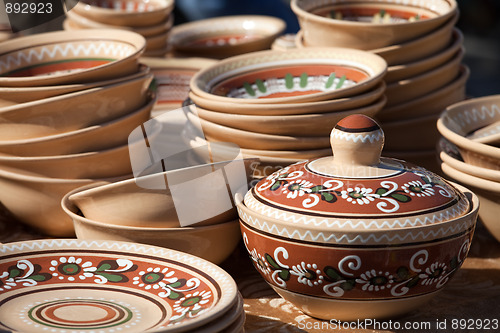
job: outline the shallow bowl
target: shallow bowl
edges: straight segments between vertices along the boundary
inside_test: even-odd
[[[453,0],[427,0],[409,3],[402,3],[398,1],[386,0],[374,2],[363,0],[353,0],[348,2],[336,0],[291,0],[291,7],[297,16],[307,44],[311,46],[327,46],[348,47],[367,50],[379,48],[408,41],[433,31],[457,13],[457,3]]]
[[[60,31],[43,33],[22,37],[7,41],[2,44],[2,55],[0,55],[0,86],[40,86],[100,81],[127,75],[137,72],[138,68],[137,60],[144,50],[145,46],[145,39],[141,35],[127,31],[118,31],[114,29],[91,29],[78,31]]]
[[[235,16],[226,16],[195,21],[178,25],[173,29],[169,39],[169,45],[171,45],[174,52],[178,52],[185,55],[221,58],[257,51],[269,49],[274,40],[286,29],[286,23],[281,19],[276,17],[253,15],[239,15]]]

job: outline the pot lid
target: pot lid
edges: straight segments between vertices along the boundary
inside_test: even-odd
[[[411,228],[437,224],[452,220],[464,215],[470,210],[469,200],[461,191],[437,175],[425,169],[400,160],[380,157],[384,142],[384,132],[377,123],[367,116],[356,114],[347,117],[340,121],[331,132],[331,144],[334,155],[313,160],[299,162],[282,169],[259,181],[252,190],[248,192],[244,199],[244,203],[247,208],[278,221],[295,224],[304,224],[313,229],[368,230]]]

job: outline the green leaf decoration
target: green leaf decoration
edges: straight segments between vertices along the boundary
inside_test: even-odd
[[[278,189],[283,185],[287,183],[287,181],[279,181],[275,182],[271,187],[270,190],[273,191],[277,190]]]
[[[173,283],[167,285],[168,287],[173,288],[179,288],[185,285],[186,281],[185,279],[179,279],[179,280]]]
[[[336,75],[333,71],[333,73],[331,73],[325,84],[325,88],[329,89],[330,88],[333,86],[334,81],[336,77]]]
[[[94,275],[99,275],[104,277],[105,278],[109,281],[114,283],[123,282],[128,282],[128,278],[120,274],[114,274],[104,273],[102,272]]]
[[[336,269],[330,266],[326,266],[324,269],[324,271],[327,277],[327,279],[333,282],[338,281],[344,279]]]
[[[347,76],[343,75],[338,82],[335,88],[336,89],[340,89],[343,85],[346,79],[346,77]]]
[[[260,92],[264,93],[268,90],[267,89],[265,85],[261,79],[257,79],[255,83],[257,87],[257,88]]]
[[[410,202],[411,200],[412,199],[408,196],[400,193],[392,193],[390,196],[396,200],[403,203]]]
[[[50,279],[51,275],[47,274],[48,275],[50,276],[48,278],[46,275],[42,275],[40,274],[38,275],[33,275],[29,277],[29,278],[38,282],[46,281],[46,280]]]
[[[182,316],[179,317],[175,319],[171,320],[171,323],[176,323],[180,322],[184,320],[188,312],[189,311],[185,311]]]
[[[317,185],[311,188],[310,189],[311,193],[315,193],[319,192],[324,189],[324,186],[320,185]]]
[[[355,280],[351,279],[345,282],[341,283],[340,286],[343,290],[348,291],[352,290],[354,287],[356,283]]]
[[[387,189],[383,188],[378,188],[375,193],[376,194],[380,196],[383,196],[387,193]]]
[[[266,253],[265,256],[266,261],[276,270],[278,269],[282,269],[282,267],[275,262],[274,258],[270,255]]]
[[[402,266],[397,270],[397,274],[398,276],[401,280],[405,280],[409,278],[409,272],[408,268]]]
[[[243,85],[243,86],[245,90],[250,96],[254,96],[256,95],[255,92],[251,86],[248,82],[244,82]]]
[[[416,276],[415,276],[405,285],[409,288],[411,288],[417,285],[420,280],[420,279],[417,274]]]
[[[291,274],[290,274],[289,270],[281,270],[278,275],[282,280],[287,281],[290,279]]]
[[[322,200],[326,201],[330,203],[332,203],[337,201],[337,197],[334,195],[328,192],[322,192],[321,194]]]
[[[110,269],[114,269],[118,267],[113,267],[114,265],[108,261],[102,261],[99,266],[96,270],[98,272],[105,271]]]
[[[172,300],[176,300],[182,297],[181,295],[183,295],[183,294],[175,292],[176,291],[171,290],[170,295],[169,293],[168,298]]]
[[[385,16],[386,12],[384,9],[381,9],[380,12],[380,16],[383,17]]]
[[[308,74],[306,73],[302,73],[300,77],[300,81],[299,84],[301,88],[305,88],[307,86],[308,82]]]
[[[292,89],[294,85],[293,78],[292,74],[288,73],[285,76],[285,85],[287,89]]]
[[[21,275],[21,271],[20,270],[15,267],[17,266],[10,266],[13,268],[10,268],[9,273],[9,278],[15,278]]]

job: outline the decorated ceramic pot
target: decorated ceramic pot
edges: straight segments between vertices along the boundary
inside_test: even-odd
[[[311,316],[324,319],[353,320],[365,318],[383,318],[397,316],[419,307],[440,291],[462,264],[467,255],[474,229],[478,210],[478,198],[466,188],[455,185],[424,169],[399,160],[380,157],[384,141],[383,131],[371,118],[361,115],[352,115],[341,120],[331,132],[331,142],[334,156],[299,162],[282,169],[259,181],[238,203],[238,207],[244,243],[256,268],[271,286],[282,296]]]

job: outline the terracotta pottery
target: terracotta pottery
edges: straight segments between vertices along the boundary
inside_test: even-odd
[[[385,0],[374,2],[363,0],[351,0],[347,2],[338,0],[291,0],[291,7],[298,18],[305,41],[309,46],[326,46],[347,47],[368,50],[380,48],[410,40],[426,34],[439,27],[457,13],[457,3],[453,0],[427,0],[409,3],[392,0]]]
[[[394,151],[384,150],[384,155],[392,158],[406,161],[413,164],[417,164],[422,167],[426,168],[428,170],[441,175],[442,173],[440,166],[438,162],[438,157],[435,148],[425,150],[404,150]]]
[[[306,48],[304,49],[295,49],[283,52],[273,50],[256,52],[245,55],[235,56],[221,61],[214,65],[201,70],[192,79],[190,85],[191,91],[202,98],[225,102],[250,104],[289,103],[318,101],[352,96],[365,92],[377,85],[382,79],[387,67],[386,63],[381,57],[359,50],[340,48]]]
[[[99,0],[81,0],[71,9],[78,14],[94,21],[107,24],[135,27],[143,27],[160,24],[165,21],[173,10],[174,4],[174,0],[155,0],[151,1],[139,0],[115,0],[111,1]]]
[[[114,29],[91,29],[93,30],[70,31],[59,31],[37,34],[14,39],[2,43],[2,55],[0,55],[0,86],[41,86],[74,83],[82,83],[105,80],[131,74],[138,71],[137,60],[145,48],[145,39],[137,33],[126,31],[118,31]]]
[[[494,95],[483,97],[470,99],[449,106],[442,114],[437,123],[437,128],[441,135],[457,146],[465,162],[472,165],[495,170],[500,170],[500,148],[469,139],[467,135],[479,129],[494,123],[500,120],[500,95]]]
[[[164,248],[129,242],[65,239],[49,239],[6,244],[0,247],[0,267],[5,276],[1,277],[2,285],[9,287],[0,290],[0,329],[24,332],[46,328],[57,333],[89,330],[97,332],[168,332],[194,331],[216,325],[232,317],[235,323],[240,316],[232,314],[242,308],[236,284],[230,275],[214,264],[195,256]]]
[[[169,39],[169,43],[172,47],[173,53],[178,52],[185,55],[219,58],[223,58],[240,54],[269,49],[274,41],[286,29],[286,24],[282,19],[270,16],[250,15],[237,15],[235,16],[227,16],[205,19],[178,25],[173,28]]]
[[[261,180],[243,197],[236,197],[244,243],[256,268],[275,291],[307,314],[317,318],[347,321],[368,318],[386,318],[398,316],[422,306],[442,289],[465,260],[473,233],[478,211],[478,199],[473,193],[459,185],[455,185],[424,169],[401,161],[380,157],[384,139],[383,131],[372,119],[362,115],[352,115],[341,120],[331,132],[333,156],[293,164]]]

